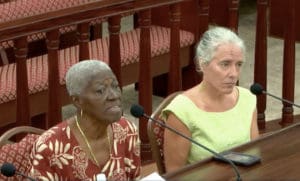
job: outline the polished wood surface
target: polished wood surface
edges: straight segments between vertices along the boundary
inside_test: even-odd
[[[176,3],[184,0],[141,0],[137,1],[131,0],[98,0],[93,2],[92,2],[81,5],[63,9],[59,10],[26,17],[17,19],[12,21],[6,22],[0,24],[0,41],[8,40],[22,36],[32,34],[36,32],[54,30],[52,29],[57,29],[62,26],[73,24],[80,24],[81,22],[93,19],[96,17],[107,17],[117,15],[117,14],[134,12],[145,9],[149,9],[161,6]]]
[[[251,142],[235,148],[232,150],[239,152],[259,156],[261,159],[261,163],[248,167],[238,166],[241,177],[243,181],[250,180],[299,180],[300,176],[299,168],[300,162],[300,125],[298,122],[297,124],[290,126]],[[210,158],[208,159],[185,167],[175,172],[167,174],[164,177],[168,180],[181,180],[179,181],[188,180],[236,180],[236,175],[232,168],[229,164],[218,162]]]

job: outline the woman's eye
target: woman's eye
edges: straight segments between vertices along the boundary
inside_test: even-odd
[[[222,62],[219,64],[223,67],[225,67],[229,66],[229,63],[228,62]]]
[[[98,89],[97,92],[97,93],[102,94],[103,94],[105,90],[104,89],[103,87],[102,89]]]
[[[237,64],[238,67],[242,67],[243,63],[244,62],[241,62]]]
[[[110,86],[114,89],[118,89],[119,91],[120,88],[118,83],[114,83]]]

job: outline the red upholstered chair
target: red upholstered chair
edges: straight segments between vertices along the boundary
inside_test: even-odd
[[[16,168],[16,170],[26,175],[29,171],[30,166],[29,159],[30,154],[32,146],[32,145],[39,136],[41,134],[45,131],[44,130],[37,128],[26,126],[19,126],[21,127],[16,127],[9,130],[4,133],[0,138],[0,166],[4,163],[12,163]],[[21,180],[25,179],[20,176],[15,176],[8,178],[5,175],[4,177],[1,173],[0,178],[0,180]],[[18,142],[12,142],[10,139],[14,136],[19,134],[20,133],[26,133],[26,135]]]
[[[164,128],[158,123],[150,119],[148,121],[147,131],[151,147],[152,154],[157,166],[159,174],[164,174],[166,171],[164,161],[163,149],[164,139]],[[166,97],[154,111],[151,115],[151,119],[152,118],[156,120],[160,120],[159,116],[160,116],[162,110],[179,94],[183,92],[182,91],[178,91],[171,94]]]

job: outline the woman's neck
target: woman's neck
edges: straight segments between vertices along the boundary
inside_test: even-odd
[[[81,116],[80,114],[77,114],[77,119],[80,127],[85,134],[86,137],[90,140],[94,140],[98,139],[102,137],[107,137],[107,131],[108,124],[102,122],[98,120],[92,118],[85,115]]]
[[[237,89],[233,89],[232,93],[228,94],[225,94],[218,91],[215,88],[208,84],[204,84],[202,82],[199,86],[198,90],[200,95],[198,98],[199,100],[199,97],[201,101],[197,101],[198,106],[203,109],[210,112],[222,112],[226,110],[231,109],[236,103],[238,99],[238,94]]]
[[[199,92],[204,95],[204,96],[210,100],[214,101],[215,102],[221,102],[227,99],[228,97],[228,95],[226,94],[224,94],[220,92],[215,88],[209,84],[205,82],[201,82],[199,85]]]

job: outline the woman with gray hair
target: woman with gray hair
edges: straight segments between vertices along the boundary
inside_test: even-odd
[[[68,71],[66,77],[66,86],[73,103],[77,109],[76,115],[50,129],[40,136],[33,147],[32,154],[32,166],[30,170],[31,176],[39,180],[95,180],[99,177],[105,177],[109,180],[134,180],[139,178],[140,174],[140,158],[139,139],[137,130],[134,124],[122,117],[121,98],[121,91],[116,78],[109,66],[103,62],[98,60],[86,60],[73,65]]]
[[[243,41],[235,33],[228,29],[220,27],[214,27],[204,33],[200,41],[197,46],[195,59],[197,70],[203,72],[203,79],[201,83],[184,92],[176,97],[163,111],[161,116],[165,120],[167,125],[172,127],[200,143],[217,152],[221,152],[254,139],[259,136],[257,124],[256,97],[250,93],[250,91],[236,85],[239,79],[241,68],[245,59],[245,46]],[[164,135],[164,149],[165,165],[168,172],[179,168],[187,164],[192,163],[211,156],[212,154],[172,132],[165,130]],[[179,148],[179,151],[173,152]]]

